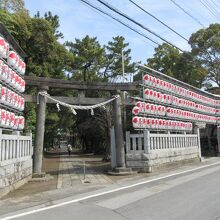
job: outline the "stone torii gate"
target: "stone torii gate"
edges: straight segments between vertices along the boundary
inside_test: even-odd
[[[38,92],[47,92],[50,88],[54,88],[76,90],[78,91],[78,97],[67,97],[51,96],[60,101],[65,102],[70,104],[81,105],[92,105],[100,103],[107,100],[104,98],[89,98],[84,95],[86,90],[107,91],[114,95],[118,94],[119,96],[122,91],[136,91],[139,82],[131,83],[118,83],[96,82],[83,82],[67,80],[57,79],[53,79],[41,77],[25,76],[25,79],[27,86],[34,86],[38,88]],[[46,97],[40,95],[38,96],[25,95],[25,102],[38,102],[37,112],[36,127],[35,141],[33,163],[33,171],[35,175],[41,175],[42,173],[43,144],[44,144],[45,119],[46,103],[56,103],[46,99]],[[126,170],[125,162],[124,141],[122,124],[121,109],[122,101],[120,96],[116,100],[115,98],[113,105],[114,122],[115,132],[116,158],[116,169],[118,172]]]

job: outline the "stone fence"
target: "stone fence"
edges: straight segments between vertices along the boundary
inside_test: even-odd
[[[127,167],[129,167],[138,169],[142,169],[146,171],[151,172],[153,167],[158,167],[162,165],[180,161],[195,159],[199,159],[201,156],[200,143],[200,139],[199,132],[196,134],[188,134],[184,133],[178,134],[171,134],[169,133],[165,134],[161,134],[151,133],[147,130],[141,133],[137,134],[130,134],[130,132],[126,132],[126,163]]]
[[[26,182],[31,178],[32,174],[32,155],[33,151],[32,146],[32,134],[20,135],[20,132],[15,132],[11,134],[3,134],[0,128],[0,197],[6,194],[13,189],[17,188]]]

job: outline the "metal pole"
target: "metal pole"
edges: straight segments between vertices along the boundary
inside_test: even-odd
[[[42,173],[42,168],[43,150],[44,139],[45,123],[46,105],[46,97],[39,95],[39,102],[37,108],[36,128],[35,142],[33,158],[33,170],[34,174],[41,175]],[[46,87],[41,87],[39,90],[39,92],[48,92],[46,91],[50,88]]]
[[[122,48],[122,69],[123,79],[124,79],[125,70],[124,69],[124,52]],[[123,81],[124,81],[125,80],[123,80]]]
[[[127,116],[126,113],[126,103],[125,105],[126,99],[126,93],[124,90],[123,95],[123,100],[124,104],[123,109],[123,123],[124,135],[126,131]],[[122,71],[123,79],[123,83],[125,83],[125,75],[124,60],[124,52],[122,48]]]
[[[83,172],[84,178],[83,178],[85,181],[86,172],[86,168],[85,159],[84,161],[83,168]]]

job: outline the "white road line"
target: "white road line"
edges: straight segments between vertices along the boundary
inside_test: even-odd
[[[53,205],[41,208],[14,215],[2,218],[0,219],[3,220],[8,220],[13,219],[24,216],[40,212],[55,208],[78,202],[92,198],[98,197],[104,195],[116,192],[127,189],[142,185],[156,181],[179,175],[183,174],[188,173],[212,166],[214,166],[220,164],[220,162],[217,162],[212,164],[206,165],[192,169],[180,172],[175,173],[161,177],[156,178],[149,180],[144,181],[130,185],[122,187],[117,188],[112,190],[110,190],[103,192],[87,196],[81,198],[68,201]]]

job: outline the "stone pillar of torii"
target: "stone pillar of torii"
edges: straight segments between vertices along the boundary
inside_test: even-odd
[[[36,124],[35,141],[33,157],[33,174],[36,176],[40,176],[42,173],[42,168],[43,150],[44,140],[45,124],[46,106],[46,97],[44,96],[39,95],[37,98],[38,105],[37,106],[37,117]],[[39,86],[38,92],[47,92],[49,88],[46,86],[41,86],[40,88]]]

